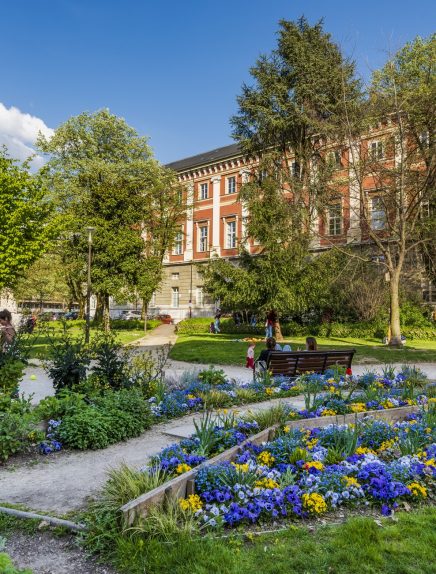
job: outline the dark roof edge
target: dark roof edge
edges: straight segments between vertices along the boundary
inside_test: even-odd
[[[167,164],[164,166],[178,172],[185,171],[189,169],[218,161],[235,156],[242,155],[242,150],[239,144],[235,143],[209,151],[192,156],[173,162]]]

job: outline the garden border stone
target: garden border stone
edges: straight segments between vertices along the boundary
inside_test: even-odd
[[[417,404],[411,406],[394,408],[381,410],[313,418],[294,420],[272,426],[250,437],[245,441],[223,452],[185,473],[172,479],[160,486],[130,501],[120,508],[124,522],[127,526],[131,526],[137,518],[146,517],[149,508],[162,502],[168,498],[183,498],[195,492],[195,478],[199,470],[207,466],[234,459],[242,447],[248,443],[261,444],[273,439],[278,428],[282,426],[288,426],[292,429],[303,427],[307,428],[324,427],[333,424],[345,424],[371,417],[377,419],[381,419],[390,422],[396,422],[411,413],[419,411]]]

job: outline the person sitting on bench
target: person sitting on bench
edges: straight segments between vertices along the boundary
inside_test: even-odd
[[[313,337],[307,337],[306,340],[306,351],[317,351],[317,342],[315,338]]]
[[[266,339],[266,346],[267,348],[262,350],[258,358],[257,362],[266,370],[269,358],[269,357],[272,351],[274,351],[276,346],[276,341],[274,337],[270,337]]]

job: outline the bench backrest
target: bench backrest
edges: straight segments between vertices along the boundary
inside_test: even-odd
[[[310,371],[323,374],[326,370],[335,366],[341,366],[346,368],[350,368],[355,351],[355,349],[341,351],[333,350],[324,351],[290,352],[272,351],[268,361],[268,370],[272,371],[273,376],[281,374],[288,376],[295,376],[302,373]]]

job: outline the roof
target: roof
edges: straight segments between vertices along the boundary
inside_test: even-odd
[[[242,151],[239,144],[233,144],[222,147],[193,156],[170,163],[166,164],[166,167],[176,171],[181,172],[192,168],[201,166],[232,157],[241,155]]]

